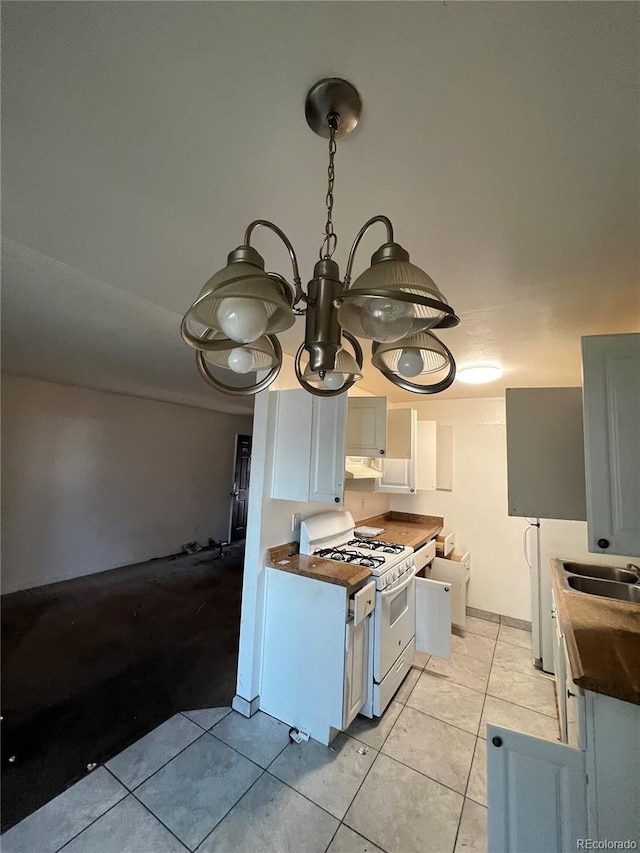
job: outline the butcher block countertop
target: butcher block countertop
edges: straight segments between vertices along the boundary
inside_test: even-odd
[[[380,540],[411,547],[415,550],[437,536],[442,531],[444,524],[444,517],[406,513],[395,511],[388,512],[356,522],[356,527],[366,526],[384,528],[384,533],[374,537]]]
[[[553,558],[551,564],[554,591],[560,620],[563,628],[573,679],[581,688],[640,705],[640,605],[587,594],[571,590],[567,586],[561,560]]]
[[[302,555],[298,553],[299,545],[296,541],[268,549],[266,562],[267,566],[295,574],[345,587],[348,595],[356,591],[371,575],[370,569],[355,565],[328,560],[313,556]]]

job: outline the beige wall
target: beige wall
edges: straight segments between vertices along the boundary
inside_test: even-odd
[[[393,495],[391,509],[444,516],[446,527],[456,532],[456,550],[471,550],[471,570],[467,604],[481,609],[527,620],[531,620],[530,575],[523,553],[523,533],[527,525],[524,519],[509,517],[507,511],[506,422],[504,398],[416,401],[408,405],[418,410],[418,419],[453,425],[454,482],[452,491],[419,491],[415,496]]]
[[[2,576],[3,593],[100,571],[179,551],[185,541],[227,538],[235,433],[251,433],[252,418],[223,413],[5,375],[2,385]]]

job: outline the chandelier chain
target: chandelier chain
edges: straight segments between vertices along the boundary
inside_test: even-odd
[[[333,192],[335,177],[335,156],[337,149],[335,134],[339,124],[339,116],[331,112],[327,118],[330,130],[329,145],[329,161],[327,175],[328,181],[328,185],[326,197],[327,219],[325,227],[325,235],[320,250],[320,259],[331,259],[337,247],[337,236],[335,233],[333,225],[333,207],[334,201]]]

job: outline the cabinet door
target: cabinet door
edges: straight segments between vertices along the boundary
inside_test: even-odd
[[[364,457],[377,457],[386,455],[386,438],[387,402],[385,397],[350,397],[348,401],[347,438],[346,455]]]
[[[583,393],[587,497],[588,551],[640,557],[640,403],[640,333],[586,337],[582,338],[584,395]]]
[[[437,460],[437,425],[435,421],[417,421],[417,441],[416,458],[417,462],[416,473],[416,490],[436,490]]]
[[[313,397],[313,405],[309,475],[307,500],[338,505],[343,504],[344,490],[345,456],[345,436],[347,401],[346,393],[333,397]]]
[[[315,398],[303,389],[269,392],[275,395],[275,417],[273,427],[274,455],[271,497],[290,501],[305,502],[309,501],[309,464],[311,449],[312,423],[312,408]]]
[[[567,721],[566,686],[565,660],[563,652],[563,640],[555,604],[555,598],[552,590],[553,606],[552,612],[553,630],[553,662],[555,678],[555,686],[560,726],[561,741],[567,744]]]
[[[368,681],[368,665],[369,641],[371,617],[369,616],[355,626],[353,621],[347,623],[346,629],[344,697],[343,729],[347,728],[363,707],[367,699]]]
[[[584,695],[580,687],[575,684],[572,677],[571,669],[566,647],[564,635],[561,640],[561,653],[564,682],[560,687],[564,694],[562,700],[564,706],[566,722],[566,742],[571,746],[578,748],[583,747],[585,726],[584,718],[585,714],[584,703]]]
[[[487,736],[488,849],[493,853],[563,853],[578,849],[576,840],[587,838],[586,770],[584,753],[562,744],[545,741],[488,724]]]
[[[417,419],[417,411],[410,409],[394,409],[387,412],[387,442],[386,457],[393,459],[409,459],[415,456],[415,434]]]
[[[416,490],[416,462],[415,457],[411,459],[393,459],[385,458],[383,464],[383,477],[378,481],[376,481],[375,490],[379,492],[414,494]]]
[[[416,611],[416,651],[424,652],[444,658],[451,658],[451,644],[452,606],[451,585],[447,583],[416,577],[416,589],[415,593]]]

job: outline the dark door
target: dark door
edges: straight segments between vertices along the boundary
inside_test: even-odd
[[[233,490],[231,494],[232,498],[230,542],[234,542],[244,539],[246,535],[248,496],[251,462],[251,453],[252,437],[245,435],[237,435]]]

